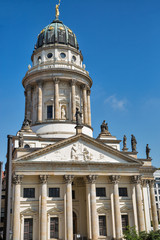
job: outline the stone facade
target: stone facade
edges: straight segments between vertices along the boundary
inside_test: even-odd
[[[110,134],[107,127],[99,135],[95,140],[92,135],[90,97],[92,81],[83,64],[82,52],[70,45],[50,43],[35,49],[32,56],[33,66],[29,68],[22,82],[25,90],[25,120],[22,128],[13,139],[12,174],[12,203],[13,213],[12,222],[13,240],[21,240],[25,239],[42,240],[57,239],[70,240],[79,238],[84,239],[114,239],[119,240],[123,238],[123,232],[127,225],[135,226],[138,231],[151,231],[151,215],[154,229],[158,229],[157,215],[153,184],[153,174],[155,170],[151,163],[151,159],[139,159],[136,152],[120,151],[120,141]],[[59,31],[65,28],[57,18],[52,24],[39,34],[55,29],[55,35],[64,33]],[[76,107],[82,114],[82,126],[76,129]],[[151,204],[151,214],[149,209],[149,203],[147,191],[149,188]],[[72,31],[67,28],[67,34],[73,35]]]

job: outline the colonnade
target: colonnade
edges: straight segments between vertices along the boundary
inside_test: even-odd
[[[83,112],[83,124],[91,126],[91,116],[90,97],[90,92],[91,92],[88,86],[84,84],[83,83],[80,88],[82,92]],[[59,86],[60,80],[58,79],[54,79],[54,100],[53,107],[54,111],[53,118],[55,120],[60,120],[61,118],[61,111],[59,101]],[[36,85],[33,86],[33,88],[36,87],[37,95],[37,119],[36,123],[41,123],[42,121],[42,117],[43,109],[42,105],[43,99],[42,100],[43,95],[42,93],[43,89],[43,85],[42,81],[38,81]],[[35,111],[34,106],[32,106],[33,99],[32,98],[32,89],[30,85],[29,84],[26,88],[25,95],[25,117],[26,115],[29,120],[30,118],[31,120],[33,111]],[[76,112],[76,86],[77,82],[76,80],[72,80],[70,81],[71,85],[71,115],[70,117],[73,122],[77,121],[76,120],[75,116]]]
[[[90,175],[86,177],[86,189],[87,221],[87,235],[88,239],[97,240],[99,235],[98,230],[98,218],[96,204],[96,183],[97,175]],[[66,186],[66,191],[65,195],[66,200],[65,207],[65,211],[66,240],[73,240],[73,220],[72,197],[72,183],[75,176],[69,175],[64,175],[63,178],[65,182]],[[120,176],[114,175],[110,176],[110,180],[113,185],[114,216],[115,226],[115,237],[114,239],[118,240],[122,239],[122,227],[120,206],[119,199],[119,189],[118,185],[120,180]],[[13,240],[20,240],[20,189],[22,176],[17,175],[13,177],[14,189],[14,201],[13,224]],[[40,240],[47,240],[47,182],[48,176],[44,175],[40,175],[41,189],[41,196],[40,227]],[[136,191],[136,203],[137,209],[138,227],[139,231],[145,231],[145,225],[143,205],[142,195],[141,188],[141,180],[140,176],[132,176],[131,179],[133,185],[134,183]],[[152,215],[153,225],[154,230],[158,230],[158,222],[154,191],[154,181],[152,180],[148,181],[150,188],[150,195]]]

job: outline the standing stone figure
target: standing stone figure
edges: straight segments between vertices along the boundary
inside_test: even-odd
[[[124,135],[123,140],[123,149],[121,150],[126,151],[128,150],[127,145],[127,139],[126,135]]]
[[[135,137],[132,133],[131,138],[131,140],[132,152],[136,152],[136,148],[137,142]]]
[[[19,135],[19,147],[22,148],[23,147],[24,139],[23,138],[23,134],[21,132]]]
[[[150,159],[150,158],[149,154],[151,149],[150,150],[148,143],[146,146],[146,158],[149,159]]]
[[[76,108],[76,115],[75,113],[76,118],[76,122],[77,126],[81,126],[82,124],[82,113],[78,110],[80,109]]]
[[[101,133],[109,132],[108,131],[108,125],[109,124],[105,123],[105,119],[101,125]]]

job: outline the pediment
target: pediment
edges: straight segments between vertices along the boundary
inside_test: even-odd
[[[105,214],[110,211],[110,208],[104,207],[106,206],[102,206],[97,209],[98,214]]]
[[[131,164],[142,165],[140,161],[129,156],[124,155],[124,154],[117,150],[111,147],[99,142],[96,140],[82,134],[81,135],[75,136],[61,141],[52,145],[46,147],[42,149],[29,154],[18,159],[15,161],[24,161],[41,162],[51,162],[78,163],[83,164],[81,163],[94,164],[104,163],[111,164]]]
[[[28,216],[32,216],[37,214],[37,211],[34,210],[30,208],[28,208],[26,209],[20,213],[21,215],[26,216],[24,215]]]
[[[63,213],[63,210],[59,208],[55,207],[52,208],[47,211],[47,214],[51,215],[55,214],[59,214]]]
[[[130,206],[125,205],[123,206],[122,206],[120,210],[122,211],[120,212],[125,212],[132,211],[132,207]]]

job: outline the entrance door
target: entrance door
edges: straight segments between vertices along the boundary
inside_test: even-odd
[[[74,235],[77,234],[77,216],[75,212],[73,212],[73,233]]]

